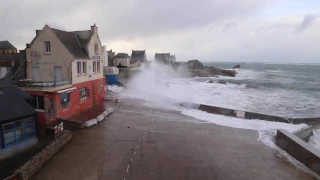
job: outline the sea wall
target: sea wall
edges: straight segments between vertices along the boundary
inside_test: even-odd
[[[21,179],[23,180],[27,180],[31,178],[48,160],[52,158],[52,156],[58,152],[63,146],[71,140],[72,136],[71,132],[65,130],[63,134],[58,138],[54,141],[52,142],[37,154],[15,171],[16,174],[19,174]]]
[[[283,130],[277,130],[276,142],[277,143],[275,144],[284,150],[293,157],[298,160],[309,168],[316,173],[320,175],[320,152],[315,149],[310,145],[308,143],[301,139],[297,136],[288,132],[289,131]]]
[[[287,118],[276,116],[259,113],[237,110],[225,108],[213,106],[208,105],[200,104],[197,109],[203,111],[210,113],[223,115],[247,119],[253,119],[271,121],[287,123],[299,124],[303,123],[311,125],[316,125],[314,124],[320,123],[320,118]]]

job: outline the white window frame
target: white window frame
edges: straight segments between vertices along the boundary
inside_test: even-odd
[[[93,73],[96,73],[97,68],[96,70],[96,63],[97,65],[96,61],[93,61]]]
[[[81,75],[82,69],[80,68],[82,68],[81,64],[83,63],[79,61],[77,63],[77,75]]]
[[[94,46],[94,54],[97,55],[98,53],[98,45],[96,43]]]
[[[82,73],[83,75],[87,74],[87,63],[88,62],[84,61],[82,63]]]
[[[97,72],[100,72],[100,63],[101,65],[100,61],[97,61],[97,70],[96,68]]]

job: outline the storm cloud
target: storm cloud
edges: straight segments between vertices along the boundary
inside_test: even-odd
[[[320,42],[320,37],[316,34],[320,30],[319,21],[309,12],[299,15],[284,14],[283,17],[269,17],[261,16],[261,12],[265,11],[279,4],[289,2],[285,0],[200,0],[196,1],[192,0],[164,0],[160,1],[152,0],[96,0],[92,1],[76,0],[58,0],[54,1],[34,0],[25,1],[21,0],[14,1],[8,0],[2,0],[0,10],[0,39],[10,41],[20,49],[24,48],[26,43],[30,42],[35,35],[35,30],[43,28],[46,23],[51,27],[66,30],[84,30],[96,23],[99,29],[99,35],[103,44],[106,44],[108,49],[112,49],[118,52],[130,53],[132,49],[146,49],[148,58],[152,60],[155,52],[170,52],[176,55],[179,61],[197,58],[204,61],[300,61],[302,57],[313,62],[320,54],[313,46]],[[295,33],[299,31],[304,33]]]

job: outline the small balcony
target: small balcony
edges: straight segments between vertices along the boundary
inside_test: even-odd
[[[71,79],[64,80],[60,81],[34,81],[27,79],[22,79],[24,80],[19,80],[15,82],[15,86],[16,85],[20,87],[59,87],[72,84],[72,83]]]

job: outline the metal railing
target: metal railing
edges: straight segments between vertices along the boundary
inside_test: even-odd
[[[35,81],[21,80],[15,81],[14,84],[20,87],[57,87],[67,85],[72,83],[70,78],[66,80],[58,81]]]

